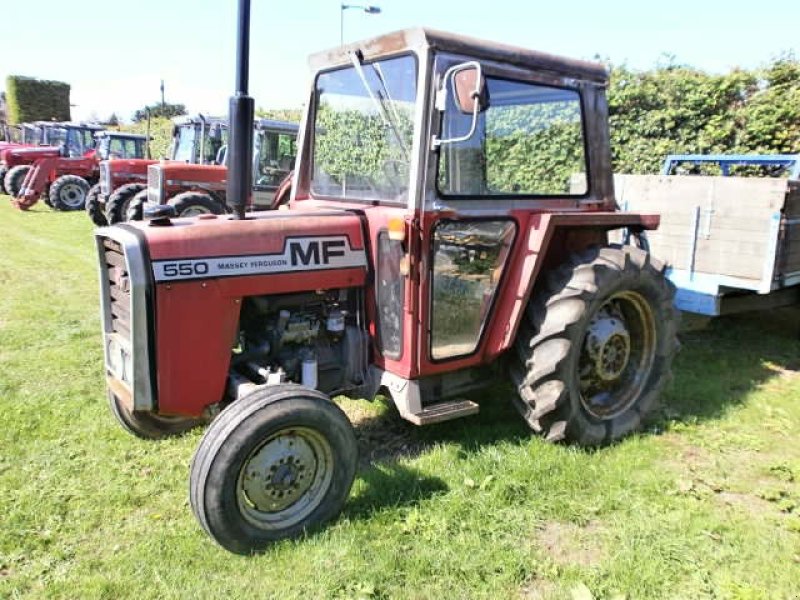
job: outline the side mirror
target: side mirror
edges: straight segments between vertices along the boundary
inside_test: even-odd
[[[487,99],[485,80],[482,75],[480,65],[474,66],[468,63],[468,66],[454,71],[451,79],[456,103],[460,111],[465,114],[473,114],[476,109],[476,102],[478,112],[485,110],[488,104]]]
[[[436,94],[435,108],[442,113],[447,109],[448,93],[448,88],[452,88],[454,102],[459,111],[464,114],[472,115],[471,127],[466,135],[442,140],[434,135],[431,148],[435,149],[442,145],[465,141],[473,137],[477,127],[478,114],[489,106],[487,87],[480,63],[472,61],[450,67],[445,73],[440,87]]]

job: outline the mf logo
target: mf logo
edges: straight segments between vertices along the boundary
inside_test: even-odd
[[[290,260],[291,266],[317,264],[329,264],[332,259],[345,256],[345,240],[325,240],[321,241],[301,240],[292,240],[288,242]]]

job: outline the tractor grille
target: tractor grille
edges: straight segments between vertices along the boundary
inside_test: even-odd
[[[103,247],[106,267],[105,271],[109,294],[111,324],[111,332],[116,333],[128,340],[131,338],[131,301],[130,278],[128,273],[124,254],[121,245],[115,241],[108,238],[103,238]]]

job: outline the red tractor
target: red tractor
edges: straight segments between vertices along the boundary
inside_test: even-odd
[[[230,173],[227,196],[235,214],[176,219],[169,204],[148,211],[149,220],[96,231],[101,278],[106,380],[111,409],[124,428],[149,439],[176,434],[211,419],[191,464],[190,503],[204,530],[226,550],[248,554],[330,520],[343,508],[357,470],[357,446],[352,424],[331,398],[342,393],[372,400],[380,391],[390,397],[405,420],[422,425],[477,414],[480,405],[464,397],[474,390],[506,376],[514,387],[506,392],[534,433],[590,446],[606,444],[640,428],[657,404],[677,346],[673,288],[663,275],[664,266],[646,252],[642,231],[658,227],[659,216],[620,212],[615,206],[606,99],[607,73],[604,66],[423,29],[405,30],[312,56],[314,78],[300,131],[292,197],[287,210],[244,214],[250,191],[253,100],[247,96],[246,51],[249,2],[242,0],[237,96],[231,99]],[[638,246],[609,245],[608,233],[625,229]]]
[[[111,160],[100,163],[100,186],[98,194],[87,201],[86,210],[88,215],[96,225],[101,226],[126,221],[128,208],[135,195],[146,188],[148,166],[160,162],[156,160],[141,159]],[[194,116],[180,117],[173,119],[173,138],[170,147],[168,160],[196,164],[216,164],[220,148],[227,142],[227,121],[217,117],[207,117],[199,114]]]
[[[101,160],[114,159],[135,159],[144,157],[147,141],[146,136],[115,131],[101,131],[96,133],[93,147],[80,155],[65,157],[63,150],[58,155],[48,154],[38,157],[26,173],[19,190],[14,197],[14,204],[22,210],[26,210],[35,204],[40,197],[44,197],[47,204],[58,210],[82,210],[87,200],[98,193],[99,165]]]
[[[102,126],[79,123],[58,122],[50,124],[47,128],[45,133],[44,144],[37,147],[23,147],[7,149],[0,152],[0,167],[5,167],[4,186],[7,194],[16,197],[19,193],[23,182],[35,162],[40,159],[45,158],[51,159],[62,158],[82,159],[93,154],[96,141],[93,134],[103,130]]]
[[[225,214],[228,210],[226,199],[226,186],[228,169],[223,165],[224,155],[217,164],[188,164],[175,162],[157,163],[148,167],[148,191],[140,195],[131,205],[128,217],[132,220],[141,220],[144,207],[168,204],[174,208],[176,216],[181,217],[203,214]],[[257,210],[271,209],[288,200],[291,181],[289,175],[293,167],[297,152],[296,142],[298,125],[288,122],[265,119],[259,119],[255,121],[252,178],[252,205],[248,207]]]
[[[7,150],[19,148],[33,148],[47,144],[47,131],[57,125],[51,122],[36,122],[34,123],[24,123],[14,126],[3,125],[5,141],[0,142],[0,194],[7,194],[4,184],[4,179],[8,169],[7,165],[3,156],[3,152]]]

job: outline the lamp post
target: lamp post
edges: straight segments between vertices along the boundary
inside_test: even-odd
[[[368,14],[381,14],[381,8],[373,5],[363,5],[341,4],[340,7],[340,46],[343,45],[343,33],[344,11],[350,9],[359,9]]]

